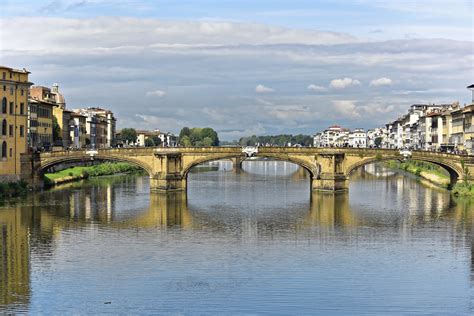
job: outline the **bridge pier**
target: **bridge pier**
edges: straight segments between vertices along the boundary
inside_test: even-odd
[[[348,190],[348,181],[347,177],[343,174],[325,174],[323,173],[316,178],[312,178],[311,185],[312,190],[316,191],[335,192],[343,192]]]
[[[156,176],[150,176],[150,191],[155,192],[165,192],[182,191],[186,190],[186,185],[187,181],[180,176],[172,175],[167,175],[163,176],[160,175]]]
[[[154,192],[165,192],[182,191],[186,190],[186,178],[183,174],[182,169],[182,157],[181,153],[174,152],[168,153],[154,153],[153,173],[150,176],[150,190]]]
[[[344,172],[344,164],[346,160],[345,153],[337,152],[326,152],[328,153],[323,153],[317,156],[317,161],[320,167],[320,173],[312,178],[312,190],[333,192],[346,191],[348,190],[348,178]]]
[[[236,173],[240,173],[242,170],[242,165],[243,159],[240,157],[234,157],[236,158],[231,158],[231,159],[233,166],[233,171]]]

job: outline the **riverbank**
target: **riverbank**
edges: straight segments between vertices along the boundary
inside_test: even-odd
[[[0,183],[0,198],[8,198],[17,197],[26,194],[28,191],[28,185],[27,183],[23,181],[18,181],[20,182]]]
[[[142,168],[126,163],[103,163],[98,165],[81,167],[83,166],[73,167],[62,170],[58,172],[45,174],[44,178],[46,186],[52,186],[64,183],[76,181],[89,178],[90,177],[104,176],[116,174],[121,173],[127,173],[140,172]]]
[[[385,163],[386,167],[392,169],[396,169],[403,170],[410,173],[420,177],[426,180],[443,188],[447,189],[451,191],[453,195],[459,196],[474,197],[474,186],[466,183],[460,182],[451,187],[450,180],[450,176],[448,172],[441,167],[430,163],[415,161],[407,161],[403,162],[395,161],[389,161]]]

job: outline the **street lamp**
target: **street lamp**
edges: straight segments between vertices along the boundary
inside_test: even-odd
[[[472,84],[468,86],[467,89],[471,90],[472,94],[472,102],[474,105],[474,84]]]

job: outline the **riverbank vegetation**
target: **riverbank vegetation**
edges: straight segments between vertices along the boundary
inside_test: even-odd
[[[139,167],[131,164],[125,163],[104,163],[92,166],[81,166],[68,168],[54,173],[45,174],[45,184],[48,186],[56,185],[56,184],[80,180],[90,178],[88,177],[93,177],[111,175],[121,173],[129,173],[140,172],[143,170]]]
[[[446,189],[451,190],[452,193],[457,196],[465,196],[474,197],[474,185],[466,182],[460,182],[460,181],[453,186],[451,186],[449,173],[443,168],[434,164],[425,162],[409,160],[404,162],[394,161],[389,161],[384,164],[391,169],[398,169],[403,170],[430,181],[431,182]]]
[[[28,190],[28,186],[26,182],[22,181],[18,181],[20,182],[0,183],[0,198],[7,198],[20,196],[26,194]]]

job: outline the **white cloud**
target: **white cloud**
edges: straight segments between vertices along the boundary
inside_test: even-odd
[[[325,88],[325,87],[313,84],[309,84],[311,85],[308,85],[307,89],[313,91],[318,92],[322,92],[327,90],[327,88]]]
[[[360,114],[357,109],[356,104],[357,101],[351,100],[335,100],[331,101],[334,107],[334,109],[337,113],[338,114],[344,118],[355,119],[360,118]]]
[[[371,81],[369,85],[372,86],[376,87],[381,86],[388,86],[392,85],[392,80],[389,78],[383,77],[381,78],[375,79]]]
[[[381,124],[404,113],[410,104],[421,102],[470,102],[470,95],[462,82],[469,82],[473,76],[469,66],[474,62],[471,42],[438,39],[392,40],[362,42],[340,33],[304,31],[250,23],[163,21],[152,19],[118,18],[113,17],[84,19],[30,17],[28,18],[0,18],[0,25],[24,25],[21,29],[0,27],[0,56],[3,64],[20,69],[24,67],[31,71],[30,80],[38,85],[48,85],[58,81],[70,108],[89,105],[100,104],[116,112],[118,127],[160,128],[178,132],[181,126],[209,126],[226,132],[223,137],[246,136],[260,122],[262,133],[310,133],[335,121],[344,126],[358,125],[368,128]],[[388,74],[398,91],[378,89],[349,89],[363,84],[369,86],[371,80],[379,78],[380,74]],[[257,93],[252,90],[258,84],[254,91],[271,92],[274,88],[278,93]],[[343,101],[332,101],[336,92]],[[279,89],[286,82],[285,89]]]
[[[331,80],[330,85],[331,88],[338,89],[344,89],[348,87],[354,86],[358,86],[362,83],[359,80],[345,77],[346,78],[340,79],[335,79]]]
[[[194,45],[228,45],[295,44],[299,43],[319,45],[350,43],[358,42],[358,39],[350,35],[343,33],[319,31],[309,31],[251,23],[214,22],[210,21],[164,21],[156,19],[145,19],[125,17],[102,17],[83,19],[53,18],[40,17],[14,17],[1,19],[1,25],[23,25],[21,32],[1,28],[2,41],[10,47],[24,47],[30,49],[45,49],[49,51],[59,51],[68,47],[72,49],[76,46],[91,48],[106,48],[135,47],[142,48],[154,45],[177,45],[181,44]],[[28,34],[35,34],[35,36],[28,36]]]
[[[149,91],[145,94],[148,96],[152,96],[159,97],[159,98],[164,97],[167,93],[165,91],[161,90],[155,90],[153,91]]]
[[[260,93],[270,93],[275,91],[274,89],[267,87],[261,84],[260,84],[256,86],[255,91],[255,92]]]
[[[150,115],[151,114],[135,114],[135,116],[130,118],[125,119],[129,122],[131,122],[132,126],[136,127],[140,129],[146,129],[151,130],[158,129],[162,130],[167,131],[179,132],[180,128],[189,125],[189,122],[171,117]]]

